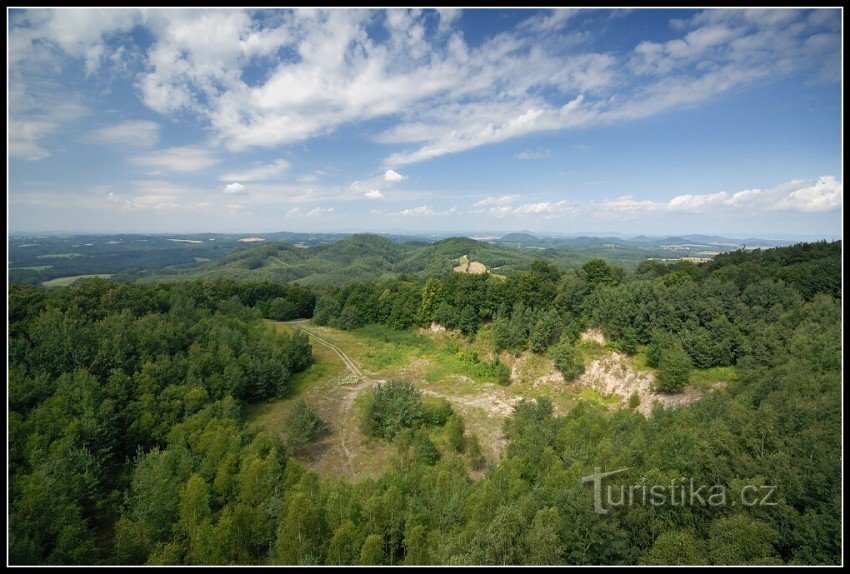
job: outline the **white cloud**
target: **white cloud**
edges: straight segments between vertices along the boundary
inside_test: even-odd
[[[842,183],[837,181],[834,176],[823,176],[813,183],[807,181],[803,186],[792,191],[776,204],[776,209],[796,211],[812,213],[829,211],[841,208],[843,200],[843,188]]]
[[[707,194],[680,194],[667,201],[642,199],[627,195],[611,199],[580,201],[567,200],[532,202],[513,207],[509,201],[500,201],[496,198],[487,198],[473,204],[473,213],[485,214],[499,218],[511,215],[516,216],[550,218],[565,216],[576,217],[580,216],[609,221],[633,220],[647,215],[706,214],[750,215],[754,217],[763,214],[780,211],[791,211],[803,213],[821,213],[840,209],[843,201],[843,186],[834,176],[823,176],[814,181],[800,179],[791,181],[770,189],[747,189],[732,194],[724,191]]]
[[[561,200],[556,202],[544,201],[546,202],[528,203],[521,205],[514,209],[513,213],[517,215],[537,215],[550,218],[567,215],[574,215],[576,212],[575,204],[569,200]]]
[[[358,180],[351,183],[349,189],[356,193],[361,193],[367,199],[384,199],[383,189],[390,188],[395,184],[408,178],[395,171],[390,169],[385,171],[383,175],[363,180]]]
[[[407,178],[396,171],[389,169],[384,173],[384,180],[388,182],[398,182]]]
[[[517,195],[504,195],[496,197],[487,197],[474,203],[474,207],[502,206],[513,203],[519,200],[523,196]]]
[[[697,213],[725,205],[730,200],[729,195],[725,192],[699,195],[689,194],[679,195],[670,200],[666,207],[671,211],[679,211],[693,213]]]
[[[208,149],[196,146],[183,146],[162,149],[145,154],[135,156],[130,159],[131,163],[139,166],[165,169],[178,172],[194,172],[211,167],[219,162],[219,158]]]
[[[159,141],[161,127],[157,122],[140,120],[127,120],[89,132],[84,140],[88,142],[131,147],[148,148],[154,147]]]
[[[843,185],[833,176],[824,176],[815,181],[803,180],[794,180],[768,190],[748,189],[732,194],[723,191],[715,193],[698,195],[687,194],[674,197],[665,206],[667,210],[672,212],[703,213],[715,211],[748,209],[754,211],[793,211],[809,213],[832,211],[841,207],[842,201]]]
[[[433,215],[434,211],[431,207],[427,205],[423,205],[418,207],[405,209],[400,212],[400,215],[405,216],[416,216]]]
[[[236,194],[243,193],[245,189],[245,186],[237,182],[227,184],[224,189],[224,193],[231,194]]]
[[[249,182],[256,181],[263,181],[276,178],[286,172],[290,166],[289,162],[283,159],[280,159],[268,164],[257,164],[252,167],[242,171],[226,173],[220,176],[220,181],[245,181]]]
[[[20,75],[65,64],[68,57],[82,62],[88,75],[138,56],[136,86],[144,104],[161,114],[196,117],[212,132],[216,144],[232,151],[291,144],[331,133],[342,125],[386,117],[394,121],[376,140],[396,145],[385,160],[385,168],[395,168],[538,132],[643,118],[681,106],[703,102],[733,89],[802,70],[819,82],[840,81],[840,18],[828,11],[708,10],[675,22],[672,40],[637,42],[632,50],[602,53],[591,44],[569,40],[591,12],[561,9],[533,15],[512,28],[471,43],[458,28],[458,12],[440,11],[435,25],[433,13],[396,9],[383,12],[343,10],[296,10],[261,18],[242,10],[32,10],[10,24],[10,92],[28,91]],[[43,142],[64,123],[21,113],[17,106],[10,106],[11,131],[12,157],[39,160],[51,152]],[[150,46],[137,46],[128,30],[141,25],[151,38]],[[558,42],[542,40],[558,32]],[[233,177],[231,181],[254,181],[247,177]],[[249,175],[251,169],[227,175]]]
[[[451,207],[442,211],[436,210],[431,205],[424,205],[416,207],[405,209],[398,212],[398,215],[406,217],[431,216],[446,216],[455,214],[459,212],[458,207]]]
[[[41,160],[51,156],[51,152],[39,144],[40,140],[57,130],[59,126],[55,123],[46,121],[19,121],[10,126],[9,133],[9,153],[11,157],[31,161]]]

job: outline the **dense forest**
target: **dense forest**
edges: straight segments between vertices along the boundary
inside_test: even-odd
[[[841,563],[841,242],[719,254],[708,264],[643,262],[632,272],[597,258],[569,271],[543,259],[511,274],[421,273],[428,261],[416,262],[407,274],[317,288],[266,282],[212,280],[148,284],[87,280],[56,290],[13,283],[9,292],[9,366],[10,562],[20,564],[833,564]],[[496,351],[548,353],[568,380],[583,368],[574,352],[579,332],[589,326],[598,327],[627,355],[645,348],[648,363],[658,368],[660,392],[678,392],[689,369],[734,364],[739,376],[729,385],[681,409],[656,406],[650,417],[585,402],[558,417],[546,396],[523,400],[503,425],[509,446],[502,460],[485,462],[476,441],[450,406],[425,404],[414,385],[393,380],[372,390],[364,408],[364,432],[394,450],[392,466],[382,477],[352,483],[316,474],[293,456],[296,446],[269,432],[250,433],[244,425],[244,405],[288,394],[291,377],[311,364],[311,349],[306,334],[280,335],[264,322],[308,317],[315,323],[351,330],[376,322],[402,331],[438,323],[472,338],[483,323],[492,323]],[[703,485],[723,485],[737,501],[748,487],[777,487],[769,505],[622,505],[595,513],[593,489],[581,480],[596,468],[629,470],[608,480],[610,485],[668,484],[687,479]],[[325,424],[304,404],[291,424],[307,442]],[[449,440],[438,449],[425,430],[442,428]]]

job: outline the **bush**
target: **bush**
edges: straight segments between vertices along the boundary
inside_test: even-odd
[[[562,374],[567,381],[574,379],[581,375],[585,369],[581,353],[572,345],[563,342],[549,349],[549,355],[553,358],[556,367]]]
[[[418,463],[430,466],[434,465],[440,458],[440,454],[436,447],[430,438],[427,429],[422,425],[417,432],[414,438],[413,450],[415,459]]]
[[[429,422],[430,414],[421,400],[421,391],[408,382],[396,381],[390,381],[377,385],[369,396],[365,406],[362,426],[364,433],[370,436],[392,439],[402,428],[417,428],[421,425]]]
[[[493,377],[500,386],[508,386],[511,382],[510,378],[511,370],[506,364],[502,363],[498,356],[493,358],[494,359],[486,364],[489,372],[489,376]]]
[[[301,398],[296,405],[293,412],[287,421],[286,428],[288,434],[287,443],[291,448],[298,448],[304,446],[322,434],[327,428],[327,423],[321,418],[316,410]]]
[[[462,453],[465,448],[465,429],[463,419],[457,415],[452,415],[448,420],[446,426],[446,430],[449,446],[458,453]]]
[[[443,426],[453,414],[453,410],[450,402],[441,398],[436,404],[426,403],[423,404],[423,408],[425,415],[426,422],[430,425],[435,426]]]

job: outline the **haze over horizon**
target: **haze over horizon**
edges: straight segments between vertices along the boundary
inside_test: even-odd
[[[837,10],[341,10],[9,10],[9,129],[8,222],[11,233],[266,233],[280,231],[470,234],[519,231],[574,234],[597,228],[625,235],[701,234],[767,238],[840,238],[842,205],[841,12]]]

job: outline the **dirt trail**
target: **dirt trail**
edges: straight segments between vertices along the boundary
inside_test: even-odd
[[[383,381],[368,378],[356,365],[347,354],[334,344],[307,328],[301,327],[308,336],[320,344],[328,348],[338,355],[348,369],[360,382],[349,388],[343,398],[340,404],[341,417],[340,434],[340,445],[346,456],[350,474],[352,471],[352,462],[355,456],[349,449],[347,439],[351,424],[351,408],[357,396],[363,391]],[[290,323],[305,323],[309,320],[297,320]]]

